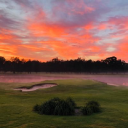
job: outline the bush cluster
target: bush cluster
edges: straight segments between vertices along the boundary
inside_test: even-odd
[[[87,105],[83,107],[82,110],[83,115],[91,115],[93,113],[97,113],[101,111],[100,104],[98,102],[94,101],[89,101],[89,102],[85,104]]]
[[[75,108],[77,107],[75,102],[70,98],[68,98],[65,100],[58,98],[54,98],[50,100],[43,103],[44,104],[38,105],[38,104],[34,106],[33,110],[38,113],[40,114],[51,115],[74,115],[75,113]],[[100,112],[100,106],[98,102],[94,101],[88,101],[90,102],[86,103],[86,107],[85,105],[81,110],[81,114],[86,115],[91,115],[92,113],[96,113]]]
[[[54,98],[52,99],[48,101],[47,101],[41,105],[35,105],[34,107],[34,111],[38,112],[39,114],[52,115],[74,115],[75,113],[75,107],[76,105],[74,101],[70,98],[68,98],[65,100],[58,98]]]

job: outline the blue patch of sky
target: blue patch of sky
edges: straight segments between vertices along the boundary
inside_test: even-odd
[[[48,13],[52,11],[52,3],[51,5],[52,0],[38,0],[39,5],[43,8],[44,11]]]
[[[103,45],[106,44],[111,44],[109,43],[113,44],[113,45],[118,43],[120,39],[121,38],[105,38],[95,43],[97,46]]]
[[[101,18],[98,19],[98,21],[106,21],[110,18],[113,17],[128,16],[128,12],[127,14],[128,8],[128,0],[112,0],[114,1],[110,0],[104,1],[106,3],[103,3],[107,6],[105,7],[108,7],[109,11],[105,14],[102,14]]]
[[[110,35],[110,33],[113,33],[117,31],[115,29],[109,30],[111,29],[104,29],[106,30],[95,31],[97,32],[93,34],[96,36],[101,37],[105,37]]]
[[[5,15],[6,13],[8,17],[13,19],[14,20],[19,20],[24,19],[26,15],[25,14],[24,12],[23,14],[19,7],[18,5],[17,7],[17,4],[15,2],[11,1],[7,4],[5,3],[0,3],[0,9],[4,11],[5,13]]]
[[[115,47],[109,46],[111,47],[107,47],[106,50],[108,52],[113,52],[117,50]]]
[[[117,29],[115,26],[114,29],[108,29],[97,31],[97,33],[93,33],[95,34],[93,35],[101,38],[101,40],[95,43],[98,45],[102,45],[106,43],[110,43],[114,44],[118,42],[119,40],[123,38],[122,36],[118,37],[113,38],[115,37],[112,38],[112,33],[116,32],[117,30]]]

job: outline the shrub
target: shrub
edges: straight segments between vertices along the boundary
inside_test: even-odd
[[[93,112],[95,113],[100,112],[100,104],[98,102],[94,101],[90,101],[86,104],[86,106],[90,107]]]
[[[98,102],[96,101],[90,101],[86,103],[87,106],[91,105],[100,106]]]
[[[40,111],[40,107],[37,103],[33,108],[33,111],[38,112]]]
[[[68,98],[65,100],[58,98],[54,98],[50,100],[43,103],[44,104],[38,105],[38,104],[33,107],[33,110],[38,113],[40,114],[51,115],[74,115],[75,113],[76,103],[70,98]],[[90,101],[86,103],[86,107],[85,105],[81,110],[80,114],[83,113],[83,115],[91,115],[92,113],[96,113],[101,111],[100,104],[98,102],[94,101]]]
[[[69,99],[65,100],[63,100],[59,98],[54,98],[52,99],[48,101],[47,101],[41,105],[39,106],[36,105],[34,108],[37,112],[38,110],[38,113],[42,114],[51,115],[73,115],[75,113],[75,109],[73,105],[76,103],[70,98],[70,101]]]
[[[58,98],[54,98],[52,99],[48,101],[47,101],[40,106],[40,113],[39,111],[40,114],[53,115],[54,113],[55,108],[57,105],[58,103],[59,105],[60,99]]]
[[[84,108],[83,106],[81,113],[82,111],[83,115],[90,115],[94,112],[92,110],[89,106],[85,106]]]
[[[83,107],[81,113],[82,111],[83,115],[91,115],[93,113],[97,113],[101,111],[100,104],[98,102],[94,101],[89,101],[89,102],[85,104],[87,105]]]
[[[73,115],[75,112],[74,107],[66,101],[62,100],[58,103],[60,104],[56,104],[58,105],[56,106],[54,111],[54,115]]]
[[[65,100],[71,105],[71,106],[76,107],[76,104],[70,97]]]

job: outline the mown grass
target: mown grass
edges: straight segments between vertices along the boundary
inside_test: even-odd
[[[44,81],[44,83],[56,83],[59,85],[57,86],[52,88],[46,89],[40,89],[33,92],[22,92],[13,90],[13,88],[15,88],[23,86],[30,86],[38,83],[32,83],[26,84],[18,83],[10,84],[4,83],[0,83],[0,128],[128,128],[128,88],[124,87],[119,87],[109,86],[104,83],[96,82],[96,81],[76,79],[71,79],[73,80],[60,80]],[[40,115],[32,111],[34,105],[37,104],[41,104],[46,101],[52,98],[57,97],[65,99],[68,97],[70,97],[76,102],[77,106],[84,106],[86,102],[91,101],[89,100],[94,100],[99,102],[102,108],[102,112],[97,114],[93,114],[89,116],[54,116]]]

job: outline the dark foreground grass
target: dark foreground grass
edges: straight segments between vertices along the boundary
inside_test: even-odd
[[[45,81],[44,83],[49,82],[58,84],[58,86],[51,88],[47,89],[43,89],[37,90],[33,92],[23,92],[11,90],[14,88],[22,86],[29,86],[33,85],[33,83],[29,84],[8,84],[0,83],[0,128],[128,128],[128,88],[123,87],[119,87],[109,86],[103,83],[87,80],[74,79],[70,80],[63,80]],[[46,101],[52,98],[57,97],[65,99],[68,97],[70,97],[76,102],[77,106],[84,106],[86,102],[91,101],[89,100],[94,100],[99,102],[102,108],[102,112],[97,114],[93,114],[89,116],[54,116],[40,115],[32,111],[34,105],[39,104],[41,104]]]

